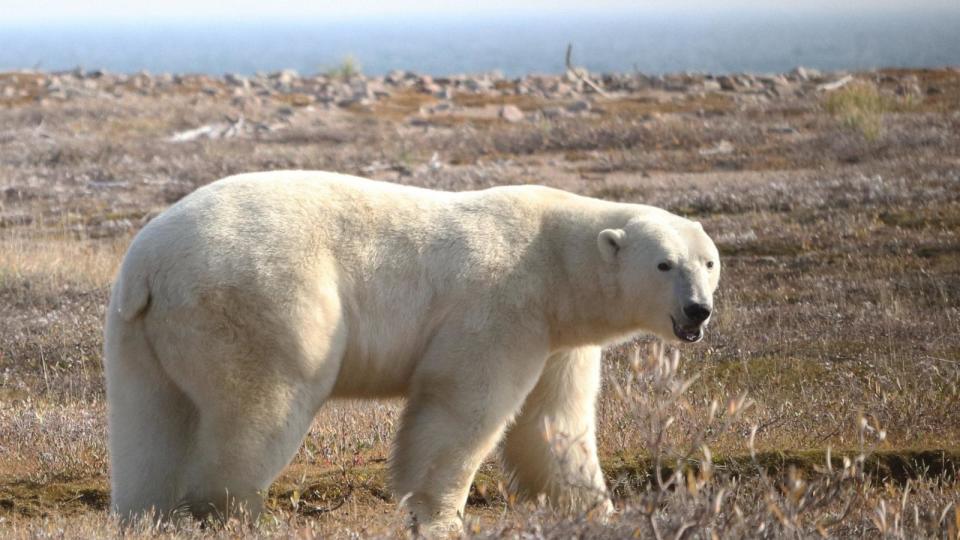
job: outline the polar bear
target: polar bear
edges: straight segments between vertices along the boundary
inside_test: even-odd
[[[160,519],[183,507],[198,515],[230,512],[241,506],[257,515],[266,488],[293,457],[320,406],[330,397],[369,398],[403,396],[408,399],[390,461],[392,488],[422,531],[457,530],[476,469],[499,442],[512,489],[572,510],[610,505],[596,451],[594,406],[600,384],[600,346],[644,332],[683,342],[698,342],[710,317],[721,268],[717,249],[699,224],[650,206],[606,202],[540,186],[513,186],[458,193],[440,192],[329,173],[286,171],[237,175],[202,187],[150,222],[132,241],[114,285],[106,319],[105,348],[113,510],[125,519],[144,514]],[[547,424],[581,442],[561,459],[554,455],[545,434]]]

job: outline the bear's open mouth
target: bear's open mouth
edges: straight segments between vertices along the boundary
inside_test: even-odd
[[[678,324],[676,320],[671,315],[671,319],[674,333],[680,340],[692,343],[702,340],[703,334],[702,326],[699,325],[691,327],[684,327]]]

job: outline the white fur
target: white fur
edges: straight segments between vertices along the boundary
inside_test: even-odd
[[[392,486],[424,530],[457,529],[476,468],[506,432],[503,457],[514,489],[524,495],[544,494],[558,506],[577,509],[609,504],[596,452],[594,405],[599,386],[600,345],[644,331],[673,338],[671,322],[691,300],[710,303],[719,275],[718,251],[699,225],[654,207],[605,202],[537,186],[500,187],[477,192],[445,193],[327,173],[286,171],[235,176],[201,188],[149,223],[132,242],[116,281],[107,318],[105,345],[114,510],[125,518],[153,510],[161,518],[184,504],[194,513],[227,512],[242,504],[255,514],[261,510],[263,492],[293,456],[319,407],[329,397],[407,396],[408,402],[391,461]],[[544,438],[547,429],[566,435],[571,444],[559,455]],[[656,270],[662,260],[674,265],[670,273]]]

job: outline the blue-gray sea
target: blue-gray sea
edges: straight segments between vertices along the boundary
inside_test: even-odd
[[[866,69],[878,67],[920,67],[960,65],[960,0],[957,10],[862,12],[751,11],[671,14],[627,11],[608,13],[520,13],[466,17],[400,17],[391,19],[231,21],[32,23],[26,26],[0,22],[0,70],[33,68],[53,71],[77,67],[123,72],[256,73],[292,68],[303,74],[325,71],[351,56],[366,74],[381,74],[396,68],[431,74],[447,74],[500,70],[507,75],[563,72],[565,45],[574,44],[574,62],[595,72],[638,71],[651,74],[687,71],[710,72],[783,72],[799,65],[823,69]]]

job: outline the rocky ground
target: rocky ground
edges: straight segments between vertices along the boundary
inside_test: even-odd
[[[960,457],[960,74],[958,68],[832,73],[800,68],[785,74],[671,75],[568,73],[507,78],[497,73],[440,77],[397,71],[382,77],[364,76],[347,63],[331,72],[305,77],[291,71],[252,76],[117,74],[95,71],[0,73],[0,535],[100,537],[117,531],[105,510],[108,500],[100,352],[103,314],[110,281],[130,237],[150,218],[195,188],[231,173],[280,168],[326,169],[439,189],[466,190],[504,184],[541,183],[601,198],[659,205],[702,221],[721,249],[724,265],[717,316],[704,343],[683,348],[680,364],[631,359],[636,343],[608,350],[599,436],[603,462],[621,514],[606,524],[589,515],[568,517],[514,503],[503,491],[495,460],[483,467],[467,508],[479,536],[733,537],[832,536],[944,537],[958,530],[956,462]],[[270,493],[271,517],[256,530],[238,526],[192,528],[179,534],[206,536],[402,534],[395,505],[384,485],[385,460],[401,403],[345,403],[324,407],[298,457]]]

